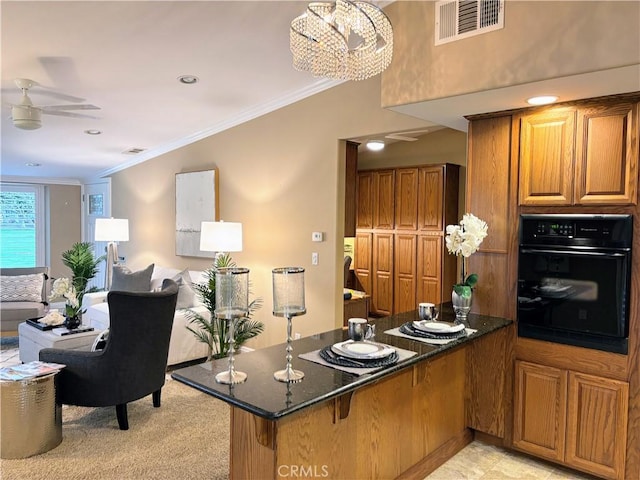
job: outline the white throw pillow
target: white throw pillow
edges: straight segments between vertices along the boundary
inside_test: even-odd
[[[44,273],[9,276],[0,276],[0,301],[5,302],[43,302],[42,294],[45,277]]]
[[[179,288],[176,310],[191,308],[196,304],[195,293],[191,285],[191,282],[188,270],[184,270],[171,278],[178,284]]]

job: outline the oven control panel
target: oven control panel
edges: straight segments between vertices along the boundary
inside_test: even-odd
[[[612,248],[621,247],[630,247],[632,243],[632,217],[628,215],[599,215],[577,214],[562,215],[558,214],[522,214],[520,221],[520,244],[541,244],[575,246],[599,246]]]
[[[539,221],[537,223],[536,234],[544,236],[560,236],[569,237],[574,235],[574,226],[573,222],[553,221]]]

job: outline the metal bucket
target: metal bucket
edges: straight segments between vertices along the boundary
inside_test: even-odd
[[[62,442],[62,412],[61,405],[56,405],[55,390],[55,373],[35,378],[17,381],[0,381],[1,400],[0,405],[0,459],[11,459],[24,458],[45,452],[54,448]]]

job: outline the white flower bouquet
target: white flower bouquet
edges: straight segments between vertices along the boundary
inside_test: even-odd
[[[65,316],[71,318],[76,317],[84,312],[81,307],[76,290],[71,281],[67,278],[59,278],[54,281],[51,294],[53,300],[62,298],[65,299]]]
[[[470,297],[472,289],[477,283],[478,279],[477,273],[466,276],[465,272],[466,268],[465,264],[465,260],[478,250],[480,245],[488,233],[488,227],[487,223],[470,213],[466,213],[458,225],[448,225],[446,228],[446,235],[445,240],[447,248],[450,254],[462,257],[461,272],[461,283],[457,284],[453,286],[454,290],[459,296]]]

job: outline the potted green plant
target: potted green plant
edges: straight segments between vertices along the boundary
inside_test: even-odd
[[[216,299],[216,269],[236,266],[228,253],[218,255],[212,268],[205,270],[206,282],[193,284],[193,288],[210,314],[210,319],[189,308],[186,313],[189,321],[193,326],[187,326],[187,329],[195,335],[199,341],[205,343],[209,348],[208,360],[226,357],[229,351],[228,324],[225,319],[220,319],[215,317]],[[250,302],[247,316],[237,320],[234,330],[234,350],[236,351],[248,340],[262,333],[264,329],[264,324],[251,318],[255,311],[262,307],[262,298],[256,298]]]
[[[79,304],[82,305],[83,296],[87,291],[87,285],[90,280],[94,278],[98,271],[99,264],[105,259],[104,255],[97,258],[94,257],[93,248],[93,244],[89,242],[77,242],[68,250],[62,253],[62,261],[72,272],[72,284],[75,290]],[[96,290],[95,286],[90,291]]]

